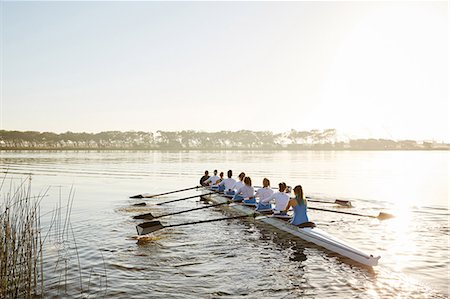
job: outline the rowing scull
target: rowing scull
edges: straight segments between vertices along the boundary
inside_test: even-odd
[[[337,238],[316,227],[306,227],[300,228],[287,222],[287,221],[271,216],[267,216],[263,217],[256,217],[257,220],[272,226],[282,231],[283,231],[336,253],[362,264],[369,266],[376,266],[380,257],[365,253],[344,241]],[[236,211],[247,214],[255,213],[253,208],[240,204],[233,204],[231,205],[224,205]],[[209,196],[208,200],[215,203],[223,203],[229,200],[229,199],[223,196],[218,195],[214,196]]]

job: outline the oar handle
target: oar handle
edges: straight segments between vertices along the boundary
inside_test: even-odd
[[[245,218],[250,217],[254,217],[255,215],[255,213],[248,215],[243,215],[231,217],[219,218],[215,219],[207,220],[192,222],[177,224],[170,225],[164,226],[166,228],[171,227],[175,227],[189,225],[204,223],[214,222],[228,220]]]
[[[196,195],[188,197],[172,200],[159,203],[155,204],[158,205],[164,205],[164,204],[176,202],[189,199],[203,196],[207,195],[214,194],[214,192],[205,194],[197,195]]]

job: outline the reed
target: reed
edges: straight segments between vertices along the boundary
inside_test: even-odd
[[[0,205],[0,298],[29,298],[38,296],[42,296],[43,284],[42,249],[43,244],[41,236],[39,203],[43,196],[31,197],[31,178],[22,181],[18,188],[10,187],[10,191],[1,198]],[[4,186],[4,177],[0,188]]]
[[[31,196],[31,176],[20,181],[19,187],[14,186],[12,178],[9,190],[5,195],[2,191],[6,178],[6,174],[0,184],[0,298],[76,297],[86,297],[91,295],[107,297],[107,276],[105,263],[102,255],[104,269],[99,272],[90,267],[89,276],[83,275],[86,270],[82,268],[75,236],[70,219],[74,197],[74,189],[70,189],[67,204],[63,205],[61,189],[59,195],[59,200],[54,208],[41,216],[40,207],[41,200],[48,195],[49,188],[37,196]],[[95,278],[95,287],[91,286]]]

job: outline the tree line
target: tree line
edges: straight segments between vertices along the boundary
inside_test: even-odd
[[[190,130],[176,131],[163,131],[159,130],[155,132],[131,131],[126,132],[116,131],[108,131],[97,133],[80,133],[70,132],[60,133],[29,131],[14,131],[0,130],[0,149],[78,149],[83,150],[90,149],[107,150],[111,149],[140,150],[229,150],[237,149],[248,150],[275,150],[279,149],[294,150],[373,150],[424,149],[450,149],[450,144],[426,142],[420,143],[413,140],[403,140],[397,141],[386,139],[351,139],[344,141],[338,140],[336,129],[302,131],[292,130],[282,133],[274,133],[270,131],[252,131],[248,130],[208,132]]]

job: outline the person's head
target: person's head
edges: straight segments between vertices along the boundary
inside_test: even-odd
[[[244,177],[245,177],[245,173],[243,172],[241,172],[238,177],[239,177],[239,180],[242,181],[243,181]]]
[[[209,174],[208,170],[205,170],[205,176],[208,176]]]
[[[270,187],[270,183],[269,179],[265,178],[263,180],[263,187]]]
[[[219,172],[221,173],[219,174],[220,178],[223,178],[224,174],[223,172]]]
[[[286,189],[286,183],[282,182],[280,183],[279,184],[279,190],[280,192],[284,192]]]
[[[302,199],[303,199],[303,193],[302,186],[300,185],[298,185],[294,187],[294,193],[297,198]]]
[[[244,184],[248,186],[252,186],[251,178],[249,177],[245,177],[244,180]]]
[[[214,175],[217,175],[218,171],[216,170],[214,170]]]
[[[232,170],[228,170],[227,174],[228,178],[231,178],[232,176]]]
[[[290,186],[286,186],[285,193],[286,193],[290,194],[292,190],[292,187]]]

